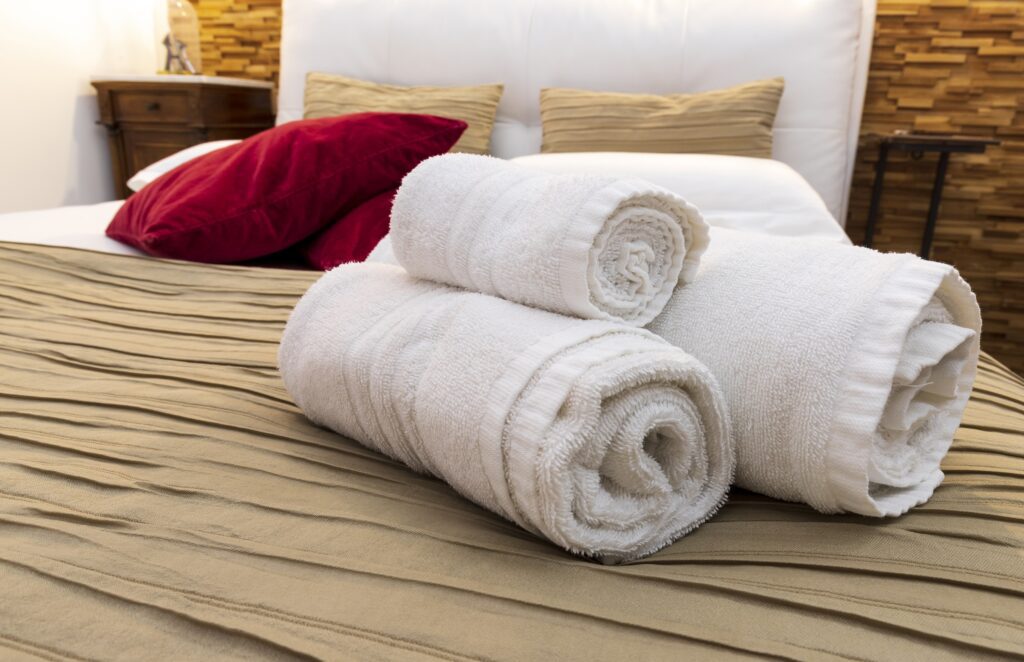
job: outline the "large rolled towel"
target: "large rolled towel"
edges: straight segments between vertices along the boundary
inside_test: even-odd
[[[717,377],[728,400],[737,446],[737,485],[782,499],[805,502],[822,512],[850,512],[874,516],[898,515],[927,500],[944,477],[939,465],[950,445],[973,384],[979,351],[980,315],[973,292],[952,267],[904,254],[883,254],[870,250],[818,241],[768,237],[713,228],[711,246],[694,281],[676,293],[660,317],[649,328],[705,363]]]
[[[416,470],[440,477],[469,499],[570,550],[615,562],[643,556],[671,542],[709,517],[723,501],[734,470],[734,453],[721,394],[712,376],[698,361],[647,331],[606,322],[575,319],[412,278],[394,265],[346,265],[325,274],[298,303],[286,327],[278,359],[285,386],[310,419],[390,456]]]
[[[501,297],[508,300],[582,318],[616,320],[639,326],[649,323],[663,307],[677,285],[692,278],[707,243],[707,227],[697,210],[677,195],[642,180],[583,174],[552,174],[485,156],[449,154],[427,159],[405,177],[392,206],[391,239],[396,259],[411,275]]]

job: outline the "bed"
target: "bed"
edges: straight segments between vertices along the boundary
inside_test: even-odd
[[[639,562],[610,567],[576,558],[459,497],[452,489],[308,422],[288,398],[275,368],[278,341],[290,310],[318,273],[250,267],[205,265],[106,252],[103,246],[68,247],[58,239],[0,243],[0,586],[0,657],[19,659],[650,659],[771,657],[810,659],[992,659],[1024,656],[1024,381],[985,355],[970,404],[943,467],[948,477],[929,502],[897,520],[819,515],[809,508],[737,490],[717,517],[675,544]],[[775,66],[795,81],[776,156],[807,177],[829,208],[841,219],[853,153],[874,6],[841,1],[760,3],[737,20],[735,0],[650,3],[665,20],[656,27],[627,22],[611,0],[581,19],[580,48],[556,50],[580,64],[575,85],[642,86],[661,92],[678,70],[661,81],[627,81],[628,69],[597,60],[587,72],[585,43],[601,44],[611,25],[633,36],[652,32],[651,52],[636,49],[642,65],[676,51],[680,26],[685,29],[688,84],[715,87]],[[434,75],[478,83],[500,75],[510,82],[494,140],[505,157],[536,151],[537,128],[518,103],[565,66],[516,72],[444,48],[487,48],[494,31],[455,43],[442,30],[401,49],[432,15],[449,17],[448,30],[465,30],[450,2],[436,2],[430,11],[413,2],[286,0],[281,100],[281,121],[295,118],[305,71],[347,65],[346,73],[414,84]],[[582,4],[569,1],[503,3],[504,15],[477,15],[504,24],[505,47],[536,66],[557,25]],[[821,67],[804,75],[800,58],[777,49],[803,35]],[[714,56],[739,44],[764,48],[763,58]],[[468,68],[437,68],[439,58]]]
[[[577,559],[462,499],[443,483],[422,476],[306,421],[289,400],[275,369],[277,342],[292,305],[317,275],[310,272],[200,265],[63,248],[5,244],[0,249],[0,330],[2,341],[0,504],[1,657],[162,659],[311,657],[320,658],[651,659],[758,654],[790,658],[961,658],[1023,654],[1024,382],[986,356],[962,427],[944,466],[948,478],[929,503],[894,521],[819,515],[809,508],[737,491],[717,517],[683,540],[639,563],[609,567]]]
[[[0,240],[13,242],[74,247],[117,254],[142,255],[141,251],[108,237],[103,233],[124,201],[110,201],[91,205],[79,205],[4,214],[0,215]]]

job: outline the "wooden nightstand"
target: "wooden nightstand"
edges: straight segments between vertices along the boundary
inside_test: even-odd
[[[101,124],[106,127],[112,160],[115,187],[120,196],[127,197],[132,193],[126,184],[127,179],[144,167],[189,146],[212,140],[244,138],[274,126],[272,83],[242,79],[202,76],[170,75],[93,77],[92,84],[97,89]]]

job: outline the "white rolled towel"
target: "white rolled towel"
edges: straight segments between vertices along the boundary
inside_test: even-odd
[[[729,403],[737,446],[737,485],[782,499],[805,502],[822,512],[850,512],[873,516],[896,516],[927,500],[944,477],[939,465],[950,445],[971,390],[977,366],[981,318],[974,295],[953,267],[904,254],[883,254],[867,249],[819,241],[769,237],[713,228],[711,246],[694,281],[677,292],[650,329],[704,362],[718,378]]]
[[[412,278],[395,265],[345,265],[325,274],[299,302],[288,323],[280,346],[279,365],[286,387],[304,414],[318,423],[445,481],[466,497],[569,550],[614,562],[645,556],[686,533],[713,514],[724,499],[733,474],[734,454],[721,394],[711,374],[695,359],[645,330],[606,322],[575,319]]]
[[[590,319],[616,320],[641,327],[659,313],[678,284],[692,278],[707,243],[707,227],[696,208],[672,192],[641,180],[589,174],[551,174],[491,157],[463,154],[445,154],[424,161],[404,178],[391,209],[391,236],[395,258],[411,275],[484,293],[555,312]]]

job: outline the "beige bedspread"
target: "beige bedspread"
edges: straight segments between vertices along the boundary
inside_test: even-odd
[[[948,479],[930,502],[898,520],[818,515],[806,507],[735,491],[727,508],[699,530],[642,562],[611,568],[576,559],[460,498],[451,489],[307,422],[290,402],[274,369],[277,343],[290,308],[317,274],[252,268],[207,266],[19,244],[0,244],[0,659],[356,658],[653,659],[761,654],[791,658],[946,659],[1024,654],[1024,382],[987,356],[954,447],[944,464]]]

